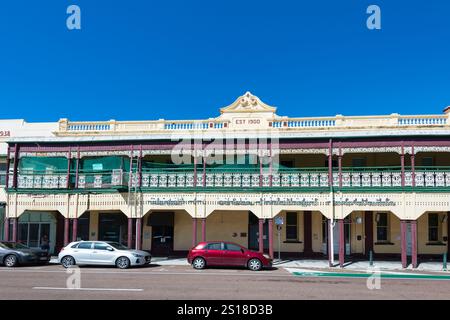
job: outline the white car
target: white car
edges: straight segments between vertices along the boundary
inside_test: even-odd
[[[65,268],[75,265],[114,265],[121,269],[125,269],[131,266],[139,266],[151,263],[151,256],[148,252],[130,249],[116,242],[100,241],[77,241],[69,244],[61,250],[58,256],[58,262],[62,264]]]

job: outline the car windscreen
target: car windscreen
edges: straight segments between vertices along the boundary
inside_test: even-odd
[[[115,242],[109,242],[108,244],[114,248],[120,250],[129,250],[129,248],[119,243]]]

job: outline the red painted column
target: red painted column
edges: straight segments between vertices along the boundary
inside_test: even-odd
[[[14,154],[13,171],[13,188],[17,188],[18,177],[18,173],[19,151],[19,147],[16,143],[15,148]]]
[[[133,226],[133,218],[128,217],[127,235],[127,246],[130,248],[132,248],[132,244]]]
[[[338,176],[339,184],[339,188],[342,188],[342,155],[339,155],[338,160]]]
[[[136,246],[135,244],[136,250],[141,250],[141,241],[142,243],[141,234],[141,226],[142,218],[136,218]]]
[[[272,219],[268,219],[269,238],[269,254],[270,258],[274,258],[273,240],[273,219],[271,218]]]
[[[264,228],[264,219],[259,219],[259,252],[263,253],[264,251],[264,241],[263,236]]]
[[[205,157],[201,160],[203,160],[203,171],[202,175],[203,179],[203,187],[206,187],[206,159]]]
[[[69,243],[69,229],[70,219],[68,218],[64,218],[64,246],[68,245]]]
[[[206,241],[206,218],[201,218],[202,235],[202,242]]]
[[[332,260],[335,253],[333,250],[333,256],[331,253],[332,249],[331,251],[332,246],[334,248],[330,231],[332,227],[331,220],[332,219],[327,219],[327,247],[328,245],[327,249],[329,265],[331,267],[333,267]]]
[[[11,218],[12,220],[13,225],[12,228],[12,240],[13,242],[17,242],[17,218]]]
[[[10,162],[10,148],[8,144],[7,150],[6,167],[6,171],[5,184],[6,188],[9,188],[9,180]]]
[[[258,157],[259,161],[259,186],[262,187],[263,185],[263,164],[261,158],[262,157]]]
[[[270,158],[269,167],[269,186],[272,187],[273,181],[273,165],[272,161],[273,159],[271,154]]]
[[[328,164],[328,184],[331,188],[333,180],[332,156],[333,158],[332,147],[332,141],[330,138],[329,143],[329,147]]]
[[[197,243],[197,218],[192,218],[192,247],[195,247]]]
[[[197,156],[196,158],[194,154],[194,160],[193,158],[194,164],[194,177],[193,186],[196,187],[197,185]]]
[[[69,189],[70,185],[70,175],[71,159],[71,151],[70,147],[69,147],[67,163],[68,169],[67,167],[66,181],[67,179],[66,184],[66,188]]]
[[[72,242],[77,241],[77,234],[78,222],[78,218],[74,218],[73,220],[72,231]]]
[[[404,187],[405,185],[405,159],[404,152],[404,148],[402,145],[400,158],[401,166],[401,186]]]
[[[5,218],[4,221],[4,239],[5,241],[9,241],[10,240],[9,231],[9,218]]]
[[[80,151],[78,146],[76,162],[75,175],[75,189],[79,188],[78,187],[79,174],[80,158]]]
[[[412,146],[411,157],[411,165],[412,181],[412,185],[414,188],[415,184],[415,155],[414,146]]]
[[[412,264],[413,268],[417,268],[418,264],[417,255],[418,254],[417,249],[417,220],[416,222],[415,220],[410,222],[411,224],[411,231],[412,251]]]
[[[338,219],[339,229],[339,264],[341,268],[343,268],[345,260],[345,244],[344,225],[344,221],[345,220],[341,219],[339,221]]]
[[[407,258],[406,245],[407,247],[406,240],[406,221],[402,220],[401,221],[401,258],[402,268],[406,268],[407,266]]]

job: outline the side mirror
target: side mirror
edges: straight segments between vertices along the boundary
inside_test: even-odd
[[[241,252],[244,253],[245,253],[245,250],[241,248]]]
[[[111,247],[107,247],[107,250],[109,251],[113,251],[115,250]]]

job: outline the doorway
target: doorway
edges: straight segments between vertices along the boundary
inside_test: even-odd
[[[351,223],[350,219],[344,219],[344,231],[345,255],[351,255],[351,240],[350,242],[351,236]],[[322,254],[328,254],[328,232],[329,234],[328,220],[324,215],[322,218]],[[334,219],[335,223],[333,229],[333,252],[335,256],[339,254],[339,226],[338,222]]]
[[[251,212],[249,212],[248,215],[249,226],[248,249],[258,251],[259,249],[259,218]],[[268,231],[268,223],[267,219],[266,219],[263,225],[263,245],[265,250],[267,250],[269,246]]]
[[[147,225],[151,226],[152,230],[151,251],[152,255],[159,256],[169,256],[173,254],[174,230],[174,212],[155,212],[150,214],[147,220]]]
[[[128,222],[127,218],[124,214],[120,213],[99,213],[99,224],[98,239],[101,241],[106,241],[117,242],[121,244],[126,245],[127,243],[128,227]]]

